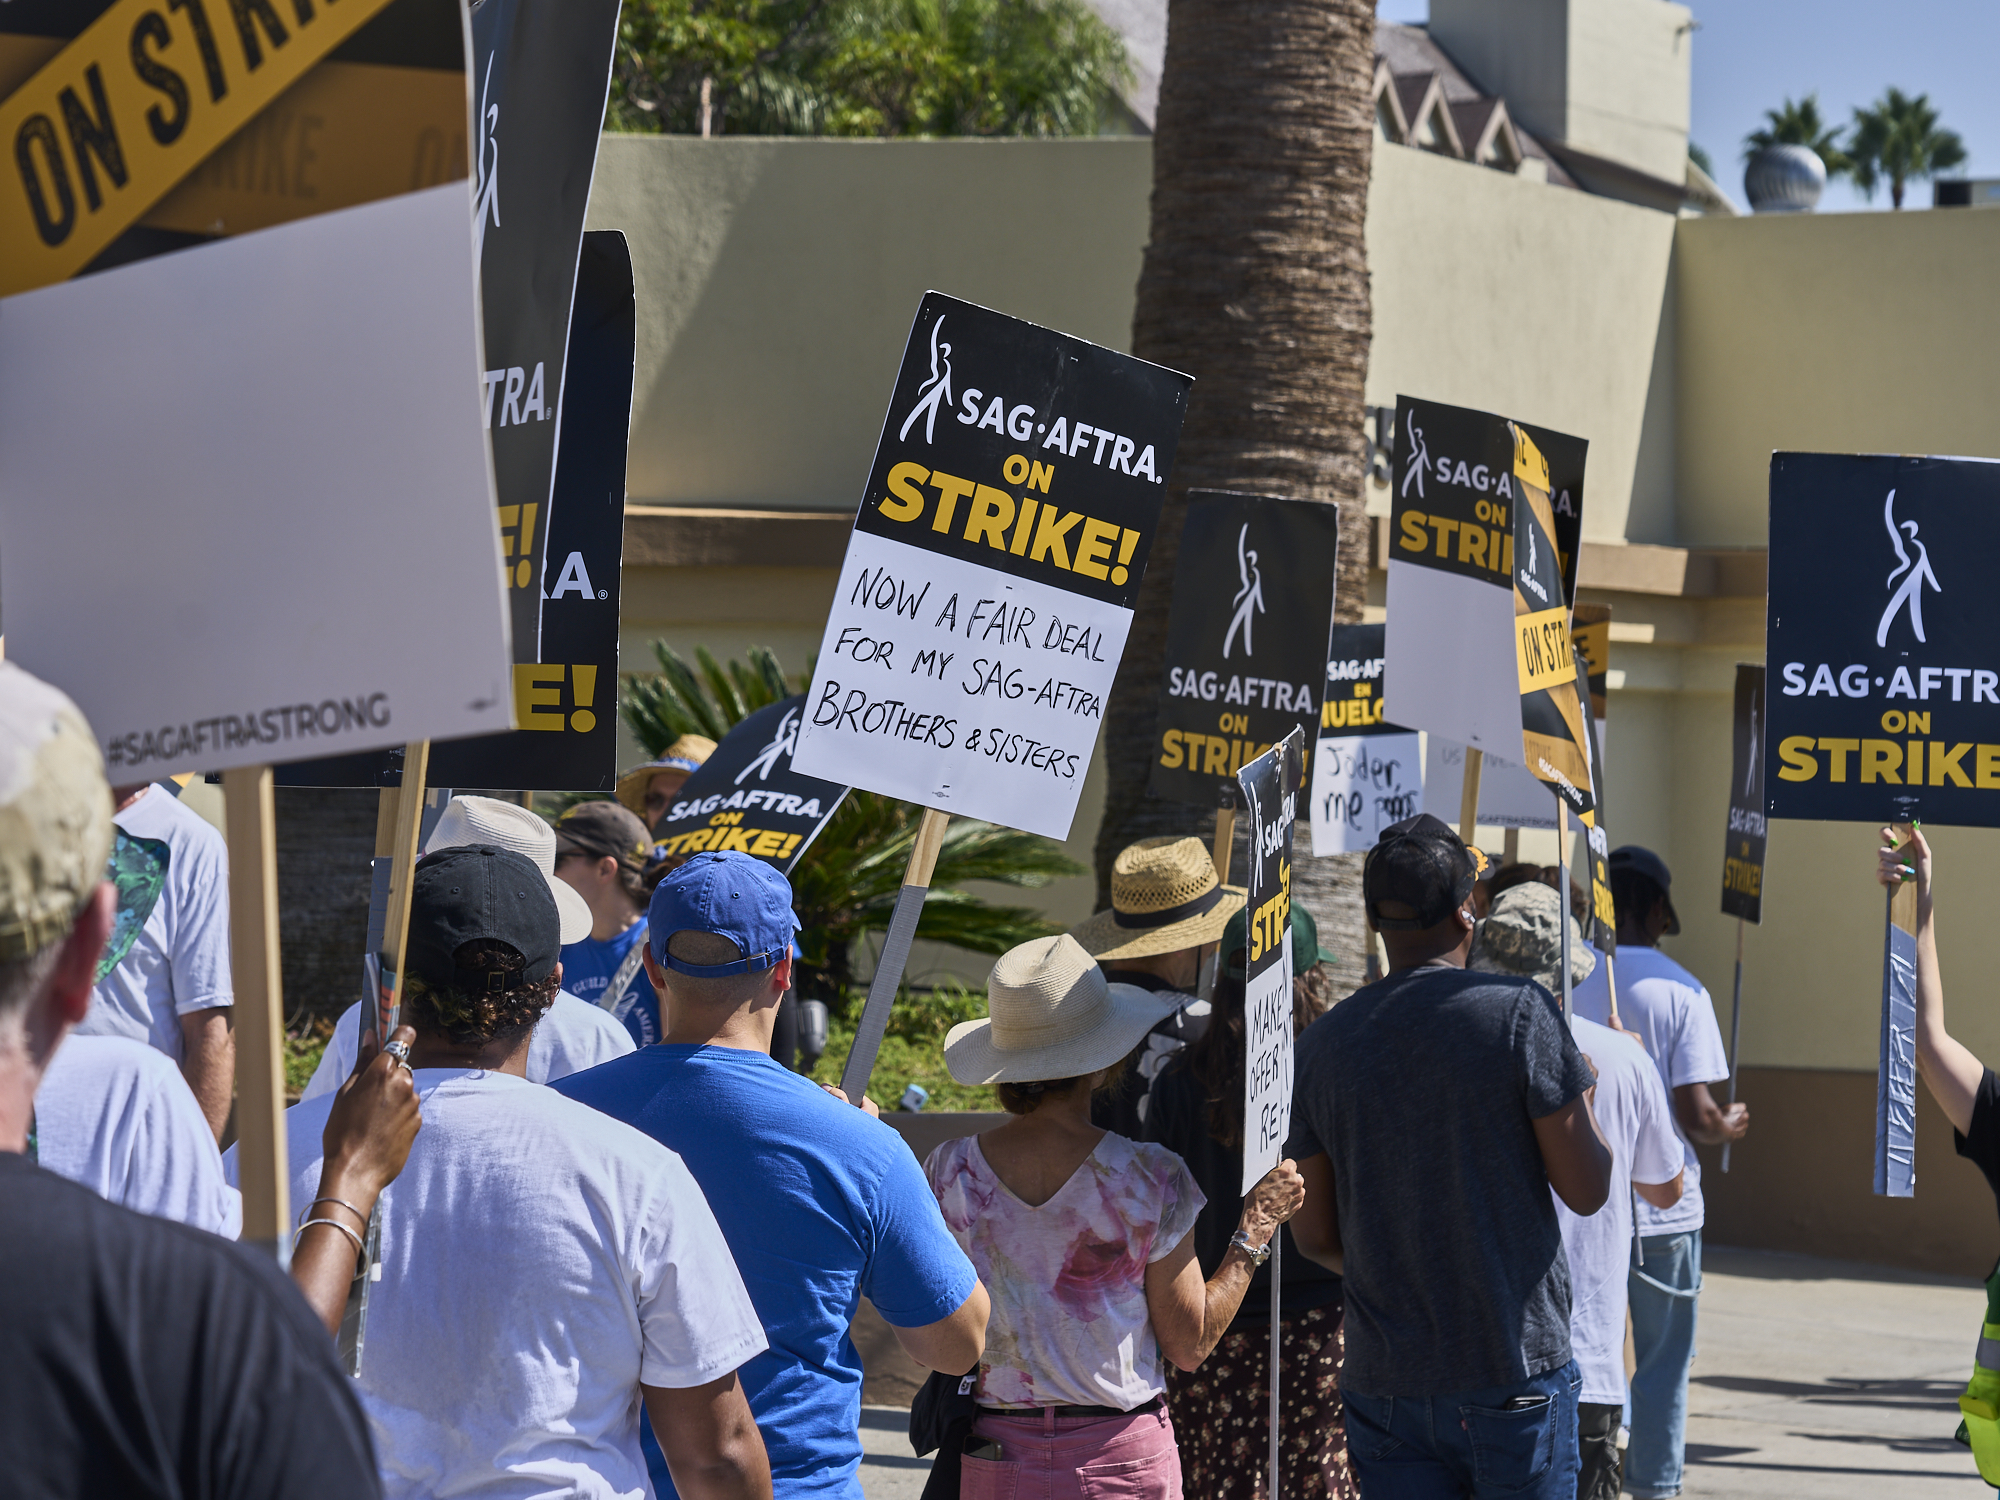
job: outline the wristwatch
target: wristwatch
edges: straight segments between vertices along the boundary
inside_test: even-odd
[[[1272,1252],[1272,1246],[1270,1240],[1260,1246],[1251,1244],[1246,1234],[1240,1228],[1231,1238],[1230,1245],[1243,1251],[1255,1267],[1261,1267],[1268,1261]]]

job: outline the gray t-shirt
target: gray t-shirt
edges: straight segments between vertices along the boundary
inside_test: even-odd
[[[1400,971],[1354,993],[1309,1027],[1298,1042],[1291,1154],[1301,1160],[1323,1152],[1331,1158],[1345,1268],[1346,1386],[1369,1395],[1427,1397],[1510,1385],[1561,1366],[1569,1360],[1570,1280],[1555,1208],[1531,1121],[1557,1112],[1592,1085],[1592,1076],[1549,994],[1530,980],[1434,964]]]

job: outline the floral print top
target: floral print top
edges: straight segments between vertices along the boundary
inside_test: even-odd
[[[1145,1268],[1173,1252],[1191,1231],[1206,1200],[1180,1157],[1164,1147],[1107,1133],[1069,1180],[1045,1204],[1031,1208],[1002,1183],[972,1136],[943,1143],[924,1164],[947,1226],[974,1265],[993,1304],[977,1394],[981,1405],[1018,1408],[1076,1404],[1131,1410],[1165,1391],[1161,1360],[1145,1297]]]

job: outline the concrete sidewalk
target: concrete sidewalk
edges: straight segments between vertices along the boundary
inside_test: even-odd
[[[1725,1500],[1798,1495],[1830,1500],[1986,1493],[1967,1450],[1951,1440],[1986,1300],[1982,1289],[1966,1281],[1812,1258],[1711,1247],[1707,1250],[1696,1363],[1691,1384],[1686,1494]]]
[[[1697,1361],[1691,1386],[1686,1495],[1711,1500],[1811,1497],[1815,1500],[1877,1500],[1881,1497],[1977,1496],[1986,1493],[1968,1451],[1951,1441],[1985,1302],[1982,1289],[1966,1281],[1811,1258],[1708,1247]],[[878,1403],[864,1410],[862,1483],[869,1500],[917,1500],[930,1465],[909,1455],[906,1408]],[[872,1403],[909,1399],[886,1378],[870,1382]]]

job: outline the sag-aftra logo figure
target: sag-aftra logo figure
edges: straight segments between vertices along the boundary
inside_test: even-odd
[[[1885,586],[1894,587],[1902,579],[1881,615],[1876,636],[1878,647],[1885,646],[1891,624],[1898,612],[1907,606],[1911,627],[1918,643],[1927,643],[1922,613],[1922,591],[1925,584],[1941,594],[1942,589],[1930,564],[1927,546],[1918,539],[1919,525],[1915,520],[1902,521],[1900,533],[1893,512],[1895,492],[1892,488],[1888,494],[1884,508],[1884,522],[1899,564],[1889,575]],[[1906,550],[1901,532],[1905,532],[1916,555],[1914,561]]]

